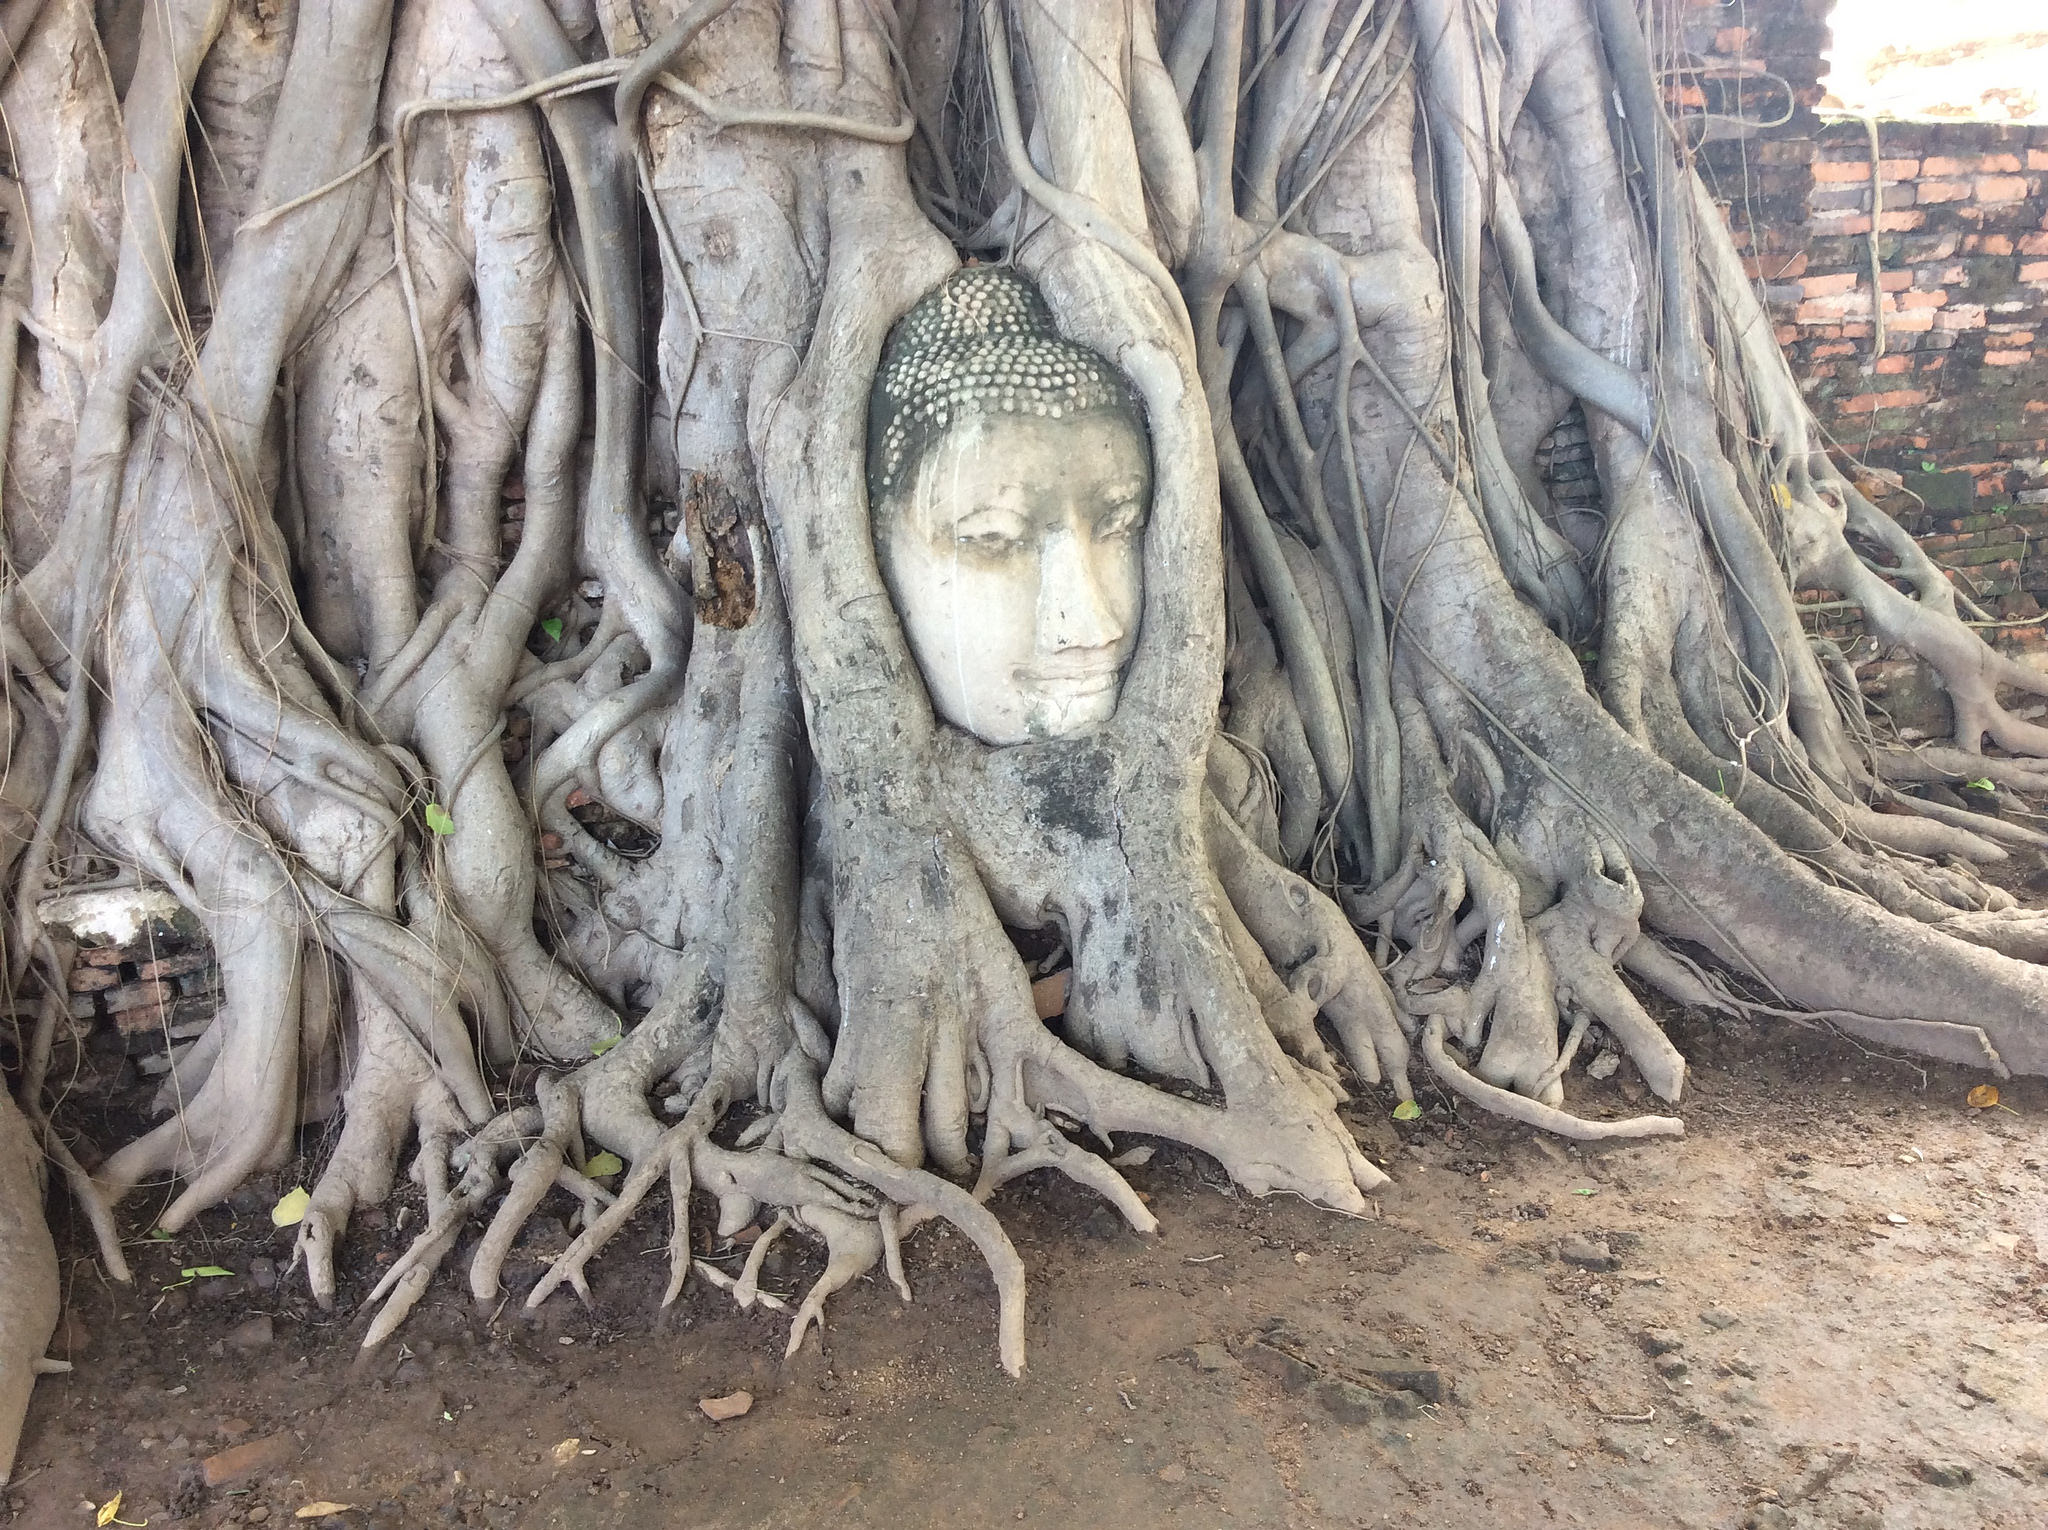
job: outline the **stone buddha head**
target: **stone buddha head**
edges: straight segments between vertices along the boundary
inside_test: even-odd
[[[867,474],[879,566],[938,716],[992,745],[1066,738],[1096,727],[1111,717],[1138,634],[1143,595],[1141,541],[1152,498],[1151,453],[1141,408],[1125,380],[1104,358],[1061,337],[1041,296],[1023,276],[1005,267],[962,268],[911,309],[892,332],[871,394]]]

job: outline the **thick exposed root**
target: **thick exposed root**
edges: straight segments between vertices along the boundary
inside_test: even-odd
[[[19,1437],[36,1371],[60,1315],[57,1255],[42,1213],[42,1153],[29,1126],[6,1090],[0,1087],[0,1486],[11,1476]]]

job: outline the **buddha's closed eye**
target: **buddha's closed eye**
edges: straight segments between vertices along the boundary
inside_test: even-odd
[[[1019,548],[1026,539],[1028,528],[1024,517],[1013,510],[990,507],[971,511],[955,520],[954,541],[959,546],[982,552],[1003,553]]]
[[[1097,519],[1095,525],[1095,535],[1099,538],[1110,538],[1130,535],[1141,529],[1145,521],[1146,506],[1142,497],[1135,495],[1114,499]]]

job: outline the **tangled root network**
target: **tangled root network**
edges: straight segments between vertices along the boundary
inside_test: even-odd
[[[790,1322],[794,1352],[834,1291],[879,1263],[906,1295],[905,1236],[938,1217],[976,1244],[995,1279],[1001,1363],[1023,1366],[1024,1269],[990,1204],[1008,1179],[1063,1171],[1147,1229],[1153,1218],[1105,1156],[1118,1132],[1166,1137],[1209,1153],[1240,1185],[1356,1212],[1381,1180],[1336,1114],[1353,1093],[1404,1103],[1421,1076],[1477,1106],[1573,1138],[1678,1135],[1675,1116],[1595,1122],[1563,1108],[1563,1076],[1596,1024],[1673,1103],[1686,1063],[1639,1000],[1825,1018],[1858,1037],[2003,1073],[2048,1068],[2048,929],[1975,871],[2045,842],[2033,829],[1945,809],[1901,785],[1961,775],[2048,788],[2048,733],[2007,706],[2048,679],[1995,653],[1959,618],[1950,584],[1824,448],[1660,87],[1659,43],[1629,0],[1133,0],[152,0],[7,0],[5,64],[4,525],[6,939],[26,1163],[0,1179],[0,1225],[32,1226],[39,1157],[87,1210],[122,1278],[115,1208],[146,1186],[174,1231],[329,1122],[296,1262],[327,1304],[352,1212],[387,1195],[403,1157],[428,1198],[427,1225],[374,1291],[366,1344],[388,1337],[460,1243],[475,1296],[491,1300],[522,1223],[557,1188],[580,1200],[580,1234],[526,1299],[553,1301],[665,1186],[671,1301],[696,1272],[755,1302],[762,1251],[790,1230],[823,1240],[827,1263]],[[1143,410],[1154,468],[1136,643],[1111,720],[1076,736],[994,748],[937,718],[878,567],[865,478],[869,389],[895,321],[970,259],[1028,275],[1065,338],[1112,363]],[[205,932],[224,979],[218,1012],[177,1050],[154,1129],[90,1164],[73,1155],[45,1087],[77,944],[53,898],[118,888],[167,890]],[[1861,604],[1869,631],[1925,657],[1955,698],[1955,739],[1915,751],[1867,716],[1841,655],[1803,632],[1792,590],[1817,585]],[[46,1242],[0,1240],[0,1376],[22,1376],[47,1335]],[[1566,417],[1584,417],[1600,498],[1552,501],[1537,450]],[[689,1215],[702,1191],[723,1233],[765,1226],[738,1278],[693,1259]],[[1032,981],[1064,974],[1064,1014],[1042,1020]],[[614,1195],[581,1172],[600,1149],[625,1170]]]

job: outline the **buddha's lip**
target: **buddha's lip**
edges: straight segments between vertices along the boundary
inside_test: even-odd
[[[1074,690],[1105,689],[1117,681],[1124,666],[1121,659],[1105,661],[1095,661],[1082,665],[1042,665],[1016,670],[1016,676],[1020,683],[1035,688]]]

